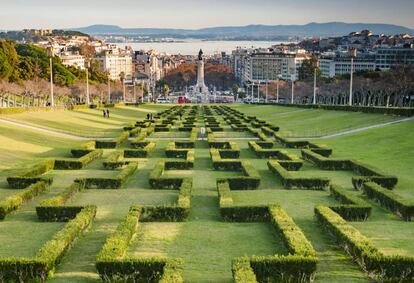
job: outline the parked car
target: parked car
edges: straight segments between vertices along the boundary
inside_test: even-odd
[[[162,104],[166,104],[170,103],[170,100],[166,98],[157,98],[156,101],[156,103]]]

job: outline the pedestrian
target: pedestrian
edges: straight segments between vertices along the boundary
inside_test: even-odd
[[[106,118],[106,112],[107,111],[103,110],[103,117]]]
[[[110,113],[108,108],[106,112],[107,118],[110,118]]]
[[[151,112],[150,117],[151,122],[153,119],[153,114]]]
[[[148,112],[147,116],[147,120],[151,119],[150,118],[150,114]]]
[[[201,127],[200,132],[202,139],[206,138],[205,137],[206,130],[205,127]]]

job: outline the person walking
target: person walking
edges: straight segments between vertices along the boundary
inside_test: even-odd
[[[110,114],[109,109],[107,109],[106,114],[107,118],[110,118]]]
[[[147,116],[147,120],[151,119],[150,118],[150,114],[148,112]]]
[[[107,111],[103,110],[103,117],[106,118],[106,112]]]

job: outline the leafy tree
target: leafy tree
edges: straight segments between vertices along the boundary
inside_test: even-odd
[[[299,69],[299,80],[309,80],[313,79],[315,68],[317,71],[317,76],[320,76],[320,71],[317,65],[318,64],[318,60],[316,56],[314,54],[310,59],[304,60],[300,68]]]
[[[0,43],[0,78],[4,79],[8,81],[16,81],[20,80],[18,70],[19,59],[18,55],[16,51],[14,42],[7,40],[1,40]]]

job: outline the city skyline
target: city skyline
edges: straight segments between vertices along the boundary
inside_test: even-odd
[[[70,2],[61,2],[57,5],[55,1],[47,0],[41,0],[31,3],[21,0],[17,0],[2,4],[0,29],[7,30],[30,28],[76,28],[96,24],[106,24],[117,25],[127,28],[141,27],[146,28],[178,28],[193,29],[217,26],[240,26],[252,24],[262,24],[271,25],[306,24],[310,22],[330,22],[335,21],[352,23],[357,22],[394,24],[414,28],[414,22],[411,15],[414,10],[414,2],[409,0],[396,0],[391,2],[384,0],[359,0],[339,1],[317,0],[308,1],[304,0],[289,1],[267,0],[248,1],[244,0],[211,0],[207,1],[191,0],[183,0],[178,3],[164,0],[154,0],[150,2],[137,3],[131,0],[126,0],[122,6],[113,3],[94,0],[86,1],[74,0]]]

